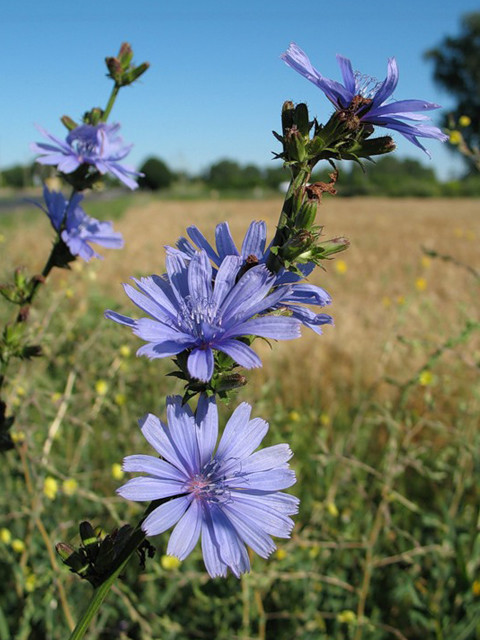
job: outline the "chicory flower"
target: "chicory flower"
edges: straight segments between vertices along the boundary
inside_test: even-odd
[[[69,133],[64,141],[54,136],[39,126],[39,131],[54,144],[48,143],[33,143],[30,148],[35,152],[41,154],[37,159],[40,164],[51,165],[56,165],[59,172],[70,174],[84,164],[93,166],[101,174],[110,173],[131,189],[136,189],[138,186],[133,177],[142,175],[131,167],[120,164],[130,151],[133,145],[125,145],[122,138],[117,135],[120,125],[114,124],[101,123],[97,125],[82,124]]]
[[[200,538],[205,566],[211,577],[226,576],[228,568],[237,577],[251,569],[246,544],[262,557],[267,558],[276,548],[271,536],[289,538],[294,524],[290,516],[298,512],[299,499],[281,491],[295,484],[295,475],[287,463],[293,454],[287,444],[279,444],[255,451],[268,431],[268,424],[260,418],[250,419],[251,407],[246,403],[240,404],[230,417],[218,445],[218,412],[214,399],[201,395],[195,416],[180,397],[167,398],[167,425],[150,413],[140,421],[142,433],[161,458],[148,455],[131,455],[124,458],[123,469],[129,472],[142,472],[148,475],[131,479],[116,491],[123,497],[135,501],[163,500],[163,504],[155,508],[141,524],[147,536],[157,535],[176,525],[169,539],[167,553],[183,560],[190,554]]]
[[[387,76],[383,82],[377,82],[369,77],[353,71],[351,60],[340,55],[336,55],[343,79],[343,83],[323,77],[312,65],[307,55],[295,43],[291,43],[288,49],[281,57],[288,65],[318,87],[333,104],[337,112],[341,112],[345,118],[354,118],[360,123],[380,126],[397,131],[414,144],[430,155],[424,146],[418,141],[418,137],[433,138],[444,142],[449,138],[437,127],[425,122],[430,120],[423,112],[440,108],[440,105],[417,99],[390,100],[397,86],[399,74],[395,57],[388,59]]]
[[[145,355],[151,359],[169,357],[185,351],[189,352],[187,365],[190,376],[204,382],[210,381],[214,371],[214,350],[220,351],[231,357],[235,362],[248,369],[262,366],[259,357],[247,344],[237,339],[247,336],[257,336],[279,340],[290,340],[300,336],[300,323],[297,319],[267,313],[291,293],[287,287],[270,293],[275,277],[261,264],[240,275],[243,260],[236,256],[227,256],[221,263],[212,284],[212,267],[205,251],[196,252],[187,262],[181,255],[168,254],[166,260],[167,274],[163,276],[154,275],[134,281],[139,290],[129,285],[124,285],[127,294],[133,302],[152,317],[135,320],[110,310],[105,311],[105,317],[132,328],[134,334],[148,342],[137,351],[137,355]]]

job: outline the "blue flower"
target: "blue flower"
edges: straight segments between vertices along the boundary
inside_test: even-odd
[[[100,174],[110,173],[131,189],[135,189],[138,185],[132,177],[141,175],[131,167],[122,165],[118,162],[128,155],[132,145],[124,145],[122,138],[116,135],[120,127],[120,124],[111,124],[101,123],[95,126],[86,124],[78,126],[68,134],[64,142],[38,126],[39,132],[55,144],[43,143],[32,143],[31,148],[34,152],[42,154],[36,160],[41,164],[57,166],[58,171],[67,174],[74,172],[77,168],[84,164],[94,166]]]
[[[77,255],[87,262],[93,257],[102,258],[88,243],[92,242],[108,248],[122,248],[124,243],[121,233],[113,231],[111,222],[99,221],[88,216],[81,207],[80,203],[83,198],[81,194],[75,193],[69,202],[61,192],[49,191],[45,185],[43,192],[46,208],[39,204],[34,203],[48,215],[53,227],[59,234],[73,256]]]
[[[159,534],[176,524],[168,542],[167,553],[182,560],[189,555],[197,543],[200,536],[205,566],[211,577],[226,576],[228,567],[236,577],[251,569],[245,543],[262,557],[268,557],[276,548],[270,535],[288,539],[294,524],[289,516],[298,512],[299,499],[280,491],[293,485],[297,479],[288,464],[292,454],[287,444],[274,445],[255,452],[268,430],[268,424],[260,418],[250,419],[251,407],[246,403],[240,404],[228,420],[224,432],[214,454],[218,436],[218,413],[214,399],[201,395],[195,417],[179,396],[167,399],[167,424],[162,423],[156,416],[149,414],[140,421],[143,436],[162,458],[146,455],[131,455],[124,458],[123,469],[129,472],[144,472],[146,476],[133,478],[117,490],[122,497],[135,501],[163,500],[163,504],[155,508],[141,524],[148,537]]]
[[[343,78],[344,84],[324,77],[313,67],[308,56],[293,42],[281,57],[291,67],[318,87],[334,105],[336,110],[342,112],[349,112],[363,123],[384,127],[398,131],[414,144],[430,155],[423,145],[418,141],[417,137],[434,138],[444,142],[449,138],[439,128],[427,123],[419,124],[414,122],[429,120],[429,117],[416,111],[422,112],[440,108],[437,104],[415,99],[396,101],[389,101],[398,84],[398,71],[395,58],[388,59],[387,78],[382,82],[377,82],[369,77],[353,71],[351,61],[343,56],[337,55],[337,59]]]
[[[266,247],[266,224],[262,221],[253,221],[248,228],[240,252],[236,247],[227,222],[218,224],[215,231],[216,251],[211,245],[196,226],[191,226],[186,229],[191,242],[182,236],[177,243],[178,250],[168,246],[169,253],[179,255],[188,260],[195,254],[196,248],[203,250],[217,268],[227,256],[237,256],[241,258],[243,263],[243,269],[248,268],[256,264],[266,264],[270,254],[270,245]],[[304,305],[313,305],[322,307],[331,303],[331,298],[325,290],[317,286],[302,282],[302,276],[283,269],[275,275],[273,286],[278,292],[283,287],[284,295],[276,307],[284,307],[295,317],[318,334],[322,333],[321,325],[334,323],[332,317],[323,313],[317,314]],[[309,275],[314,268],[314,263],[304,265],[298,265],[304,276]]]
[[[129,285],[124,285],[127,294],[135,304],[152,317],[135,320],[109,310],[105,312],[105,317],[132,328],[134,333],[148,343],[138,350],[137,355],[146,355],[151,359],[173,356],[188,349],[189,353],[187,365],[190,376],[206,383],[211,379],[214,371],[214,349],[223,352],[240,365],[248,369],[261,366],[261,361],[252,349],[238,338],[251,335],[280,340],[289,340],[300,336],[300,322],[294,318],[277,315],[264,315],[289,294],[289,289],[282,289],[269,293],[274,282],[274,276],[262,265],[257,265],[241,276],[242,258],[228,255],[221,263],[212,285],[212,267],[205,251],[194,253],[190,260],[186,261],[179,255],[166,255],[167,275],[133,279],[139,290]]]

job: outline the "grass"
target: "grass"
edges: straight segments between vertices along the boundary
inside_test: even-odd
[[[478,267],[479,204],[468,200],[386,200],[376,199],[325,200],[319,212],[328,237],[348,235],[353,247],[316,274],[315,281],[331,293],[335,327],[326,327],[322,338],[304,330],[302,340],[270,346],[257,342],[265,367],[252,373],[232,406],[245,399],[253,404],[254,413],[270,421],[269,443],[289,441],[298,480],[293,490],[303,501],[292,540],[279,542],[279,550],[268,562],[255,557],[251,574],[241,579],[208,580],[198,549],[176,569],[163,558],[167,535],[156,538],[157,556],[141,574],[134,561],[105,603],[89,637],[146,639],[235,638],[325,640],[332,638],[469,640],[480,638],[480,568],[478,471],[480,396],[477,377],[480,362],[478,281],[463,267],[425,256],[421,247],[454,256],[464,264]],[[12,368],[7,403],[16,413],[17,450],[4,456],[1,529],[9,530],[12,541],[0,543],[0,639],[57,640],[67,637],[68,613],[76,619],[85,606],[91,589],[48,555],[46,540],[78,543],[78,523],[85,518],[109,531],[127,520],[134,524],[142,509],[116,497],[112,466],[131,452],[148,452],[135,421],[148,410],[163,416],[165,395],[181,391],[180,383],[166,377],[169,362],[135,359],[138,339],[103,319],[103,310],[110,306],[129,314],[134,312],[120,285],[131,276],[163,272],[164,248],[195,223],[211,239],[215,224],[226,219],[239,242],[251,219],[265,219],[272,234],[281,203],[278,199],[253,201],[159,201],[144,196],[114,203],[116,227],[125,234],[126,248],[120,252],[102,250],[107,259],[52,275],[30,319],[31,333],[40,337],[47,357]],[[9,265],[25,264],[29,271],[40,271],[52,236],[43,216],[20,210],[0,216],[3,279],[9,278]],[[59,489],[51,499],[42,492],[47,476],[56,479]],[[95,215],[109,219],[111,203],[95,203]],[[74,477],[79,486],[70,496],[62,483]],[[24,550],[14,551],[13,539],[24,541]],[[225,417],[233,408],[221,407]]]

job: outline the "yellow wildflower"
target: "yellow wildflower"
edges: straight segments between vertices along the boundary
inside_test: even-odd
[[[179,559],[173,556],[167,555],[162,555],[160,561],[161,565],[163,569],[168,571],[175,570],[180,566],[181,562]]]
[[[469,116],[463,115],[461,116],[460,117],[458,123],[461,127],[466,127],[470,126],[471,122],[471,118]]]
[[[287,556],[288,555],[286,550],[282,548],[279,549],[278,548],[275,554],[275,555],[278,560],[282,560],[286,558]]]
[[[63,395],[59,392],[55,392],[51,394],[51,399],[52,403],[56,404],[61,400],[62,396]]]
[[[419,384],[422,386],[430,386],[433,382],[433,376],[432,372],[428,370],[425,370],[420,373],[419,380]]]
[[[8,545],[11,543],[12,535],[11,537],[11,533],[7,528],[4,528],[0,529],[0,540],[3,544]]]
[[[106,381],[104,380],[98,380],[95,385],[95,389],[98,395],[102,396],[106,395],[106,394],[108,390],[108,385]]]
[[[406,301],[405,297],[402,295],[401,295],[397,297],[397,303],[400,307],[401,306],[405,305]]]
[[[418,277],[415,282],[415,286],[417,290],[421,292],[425,291],[427,287],[427,283],[426,279],[422,277]]]
[[[320,546],[318,545],[313,545],[309,550],[309,554],[310,558],[314,559],[319,556],[320,550]]]
[[[346,272],[348,268],[346,263],[343,259],[339,259],[335,261],[335,269],[338,274],[342,275]]]
[[[11,545],[13,550],[18,553],[22,553],[25,549],[25,544],[22,540],[17,538],[12,541]]]
[[[72,496],[77,492],[78,486],[78,482],[73,478],[69,478],[65,480],[64,480],[62,484],[62,490],[64,494],[68,496]]]
[[[45,496],[51,500],[54,500],[57,494],[58,490],[58,483],[56,479],[50,476],[47,476],[44,481],[43,488],[43,492]]]
[[[463,138],[461,133],[456,130],[454,130],[450,132],[449,140],[452,145],[456,145],[460,144]]]
[[[300,415],[297,411],[293,410],[289,413],[289,418],[292,422],[296,422],[300,421]]]
[[[65,291],[65,295],[68,299],[72,299],[74,297],[74,293],[72,289],[71,288],[67,288]]]
[[[387,308],[391,306],[392,302],[390,297],[388,296],[384,296],[382,299],[382,303],[385,308]]]
[[[130,356],[131,354],[131,350],[129,346],[127,345],[123,345],[119,348],[119,352],[122,357],[126,358]]]
[[[115,403],[119,406],[124,406],[126,403],[126,398],[125,394],[119,393],[117,393],[114,398]]]
[[[339,513],[338,509],[335,503],[331,501],[329,501],[326,505],[327,510],[329,514],[333,517],[338,517]]]
[[[340,623],[351,624],[355,623],[356,621],[356,615],[354,611],[350,610],[343,610],[337,614],[337,619]]]
[[[480,596],[480,580],[475,580],[472,585],[472,591],[475,596]]]
[[[320,424],[325,427],[330,425],[331,422],[330,417],[327,413],[321,413],[320,416]]]
[[[111,469],[112,477],[116,480],[122,480],[124,476],[124,472],[120,463],[113,463]]]
[[[29,593],[33,592],[35,588],[36,584],[36,575],[32,572],[29,570],[26,571],[25,580],[25,590]]]
[[[19,444],[23,442],[25,438],[25,433],[22,431],[15,431],[17,432],[12,432],[11,437],[12,441],[17,444]]]

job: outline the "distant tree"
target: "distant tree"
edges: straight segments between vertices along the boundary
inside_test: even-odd
[[[235,161],[227,159],[223,159],[216,163],[212,164],[206,172],[205,179],[209,186],[219,190],[231,188],[241,188],[241,166]]]
[[[2,180],[2,184],[5,186],[15,188],[24,188],[32,185],[32,179],[33,175],[31,166],[27,166],[15,165],[15,166],[5,169],[1,172]]]
[[[174,175],[163,161],[155,157],[151,157],[146,160],[140,169],[140,172],[144,174],[144,177],[139,177],[138,182],[140,187],[155,190],[167,188],[171,185],[174,179]]]
[[[469,146],[480,146],[480,12],[464,15],[461,20],[461,32],[457,37],[447,36],[435,48],[428,50],[425,54],[426,59],[432,61],[434,66],[434,81],[456,98],[456,106],[452,113],[454,120],[458,121],[461,116],[468,116],[472,123],[462,131],[463,137]],[[445,115],[443,124],[448,127],[448,115]]]
[[[242,189],[250,189],[264,184],[264,178],[260,169],[252,164],[247,165],[243,167],[233,160],[228,159],[224,159],[211,165],[204,176],[205,180],[210,187],[220,190],[231,189],[237,190]]]
[[[428,197],[441,195],[441,187],[434,170],[423,165],[415,159],[403,159],[392,156],[386,156],[379,159],[377,163],[367,165],[365,173],[358,167],[353,167],[350,172],[340,172],[339,180],[337,184],[340,195],[350,196],[355,195],[382,195],[394,197]]]
[[[291,174],[289,170],[285,167],[281,166],[277,166],[275,167],[269,167],[265,170],[264,175],[265,184],[272,189],[278,189],[281,184],[290,180]]]

